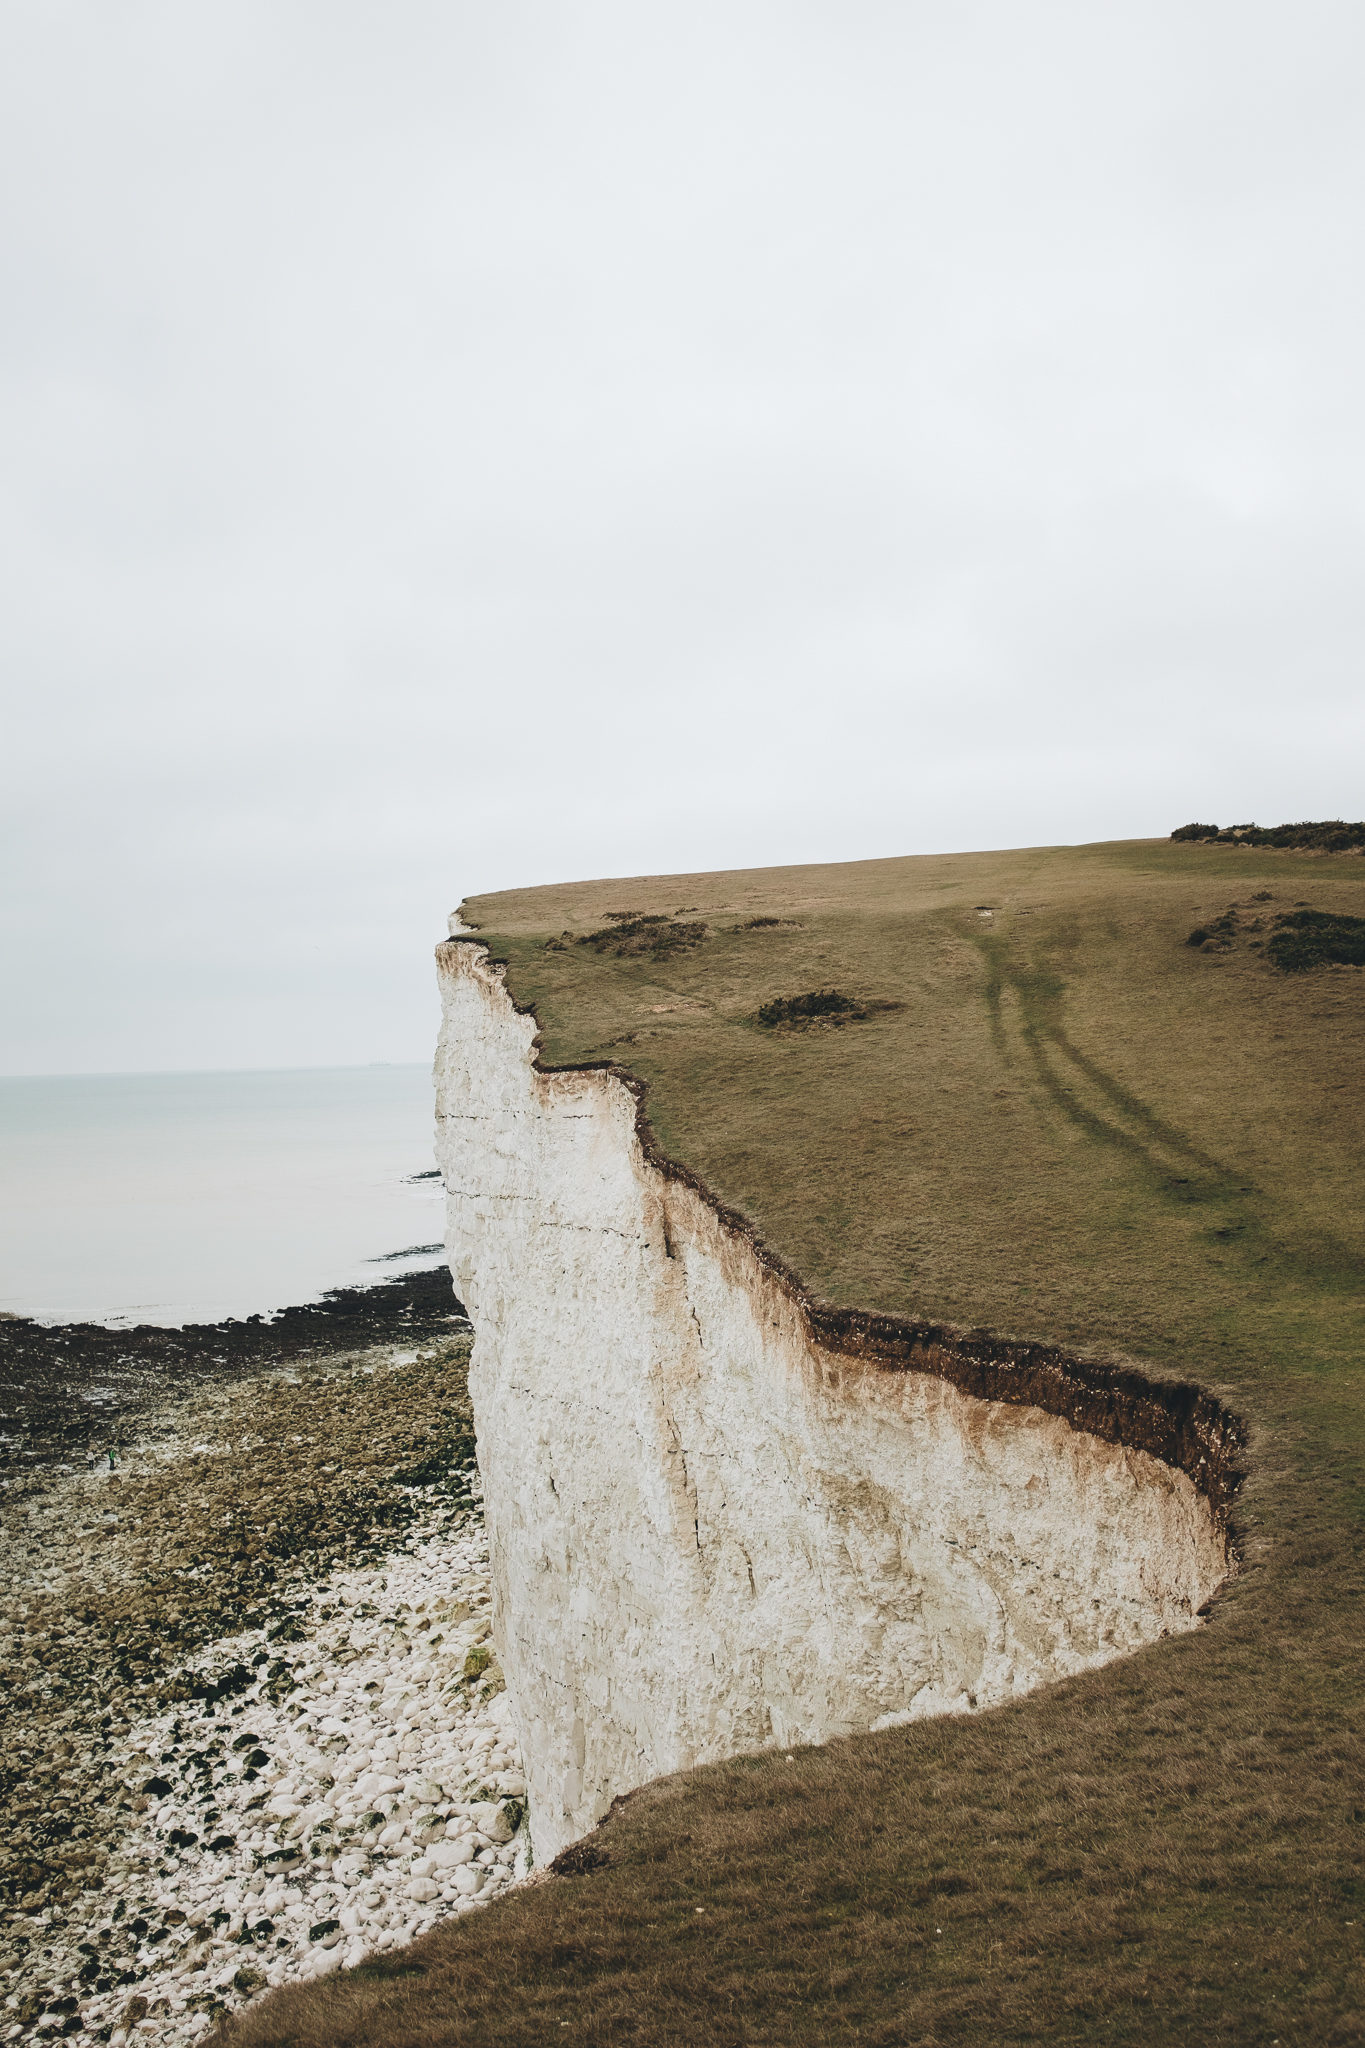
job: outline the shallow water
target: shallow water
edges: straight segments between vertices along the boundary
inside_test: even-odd
[[[428,1067],[416,1065],[262,1072],[0,1079],[0,1310],[49,1320],[174,1325],[262,1313],[316,1299],[327,1288],[363,1284],[435,1263],[442,1226],[440,1183],[432,1175],[432,1084]]]

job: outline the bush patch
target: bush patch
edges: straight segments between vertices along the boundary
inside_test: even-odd
[[[1310,909],[1299,909],[1279,916],[1265,948],[1266,956],[1281,972],[1301,972],[1324,964],[1365,965],[1365,918]]]
[[[702,921],[683,922],[662,914],[607,913],[615,921],[595,931],[576,935],[566,929],[559,938],[546,941],[546,951],[566,951],[573,945],[586,946],[599,953],[621,958],[646,957],[661,959],[698,945],[709,936],[709,927]]]
[[[832,987],[769,1000],[757,1012],[757,1022],[766,1029],[796,1029],[819,1025],[838,1027],[850,1022],[863,1020],[875,1013],[901,1008],[898,1002],[854,998]]]
[[[1214,843],[1331,852],[1365,852],[1365,821],[1328,820],[1324,821],[1307,821],[1264,828],[1252,823],[1221,829],[1215,825],[1192,823],[1176,829],[1169,836],[1175,842]]]

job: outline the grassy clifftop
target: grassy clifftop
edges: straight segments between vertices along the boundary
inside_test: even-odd
[[[693,1169],[827,1300],[1131,1355],[1214,1387],[1251,1426],[1251,1470],[1234,1514],[1244,1565],[1202,1630],[999,1711],[707,1770],[639,1793],[592,1838],[597,1862],[418,1945],[399,1976],[381,1969],[265,2007],[234,2039],[268,2042],[869,2043],[1346,2043],[1365,2038],[1365,1627],[1362,1296],[1365,1039],[1361,967],[1282,973],[1267,950],[1276,917],[1303,908],[1350,917],[1365,913],[1365,865],[1356,858],[1212,843],[1134,843],[561,886],[476,899],[464,911],[539,1017],[546,1064],[613,1059],[645,1078],[660,1147]]]
[[[1276,917],[1296,907],[1365,911],[1365,863],[1338,858],[1141,843],[578,885],[478,898],[463,913],[508,965],[513,994],[536,1009],[547,1064],[616,1059],[650,1082],[649,1114],[663,1149],[692,1167],[821,1293],[833,1302],[1139,1352],[1243,1384],[1240,1362],[1257,1343],[1273,1343],[1285,1366],[1286,1317],[1311,1317],[1313,1358],[1350,1352],[1352,1323],[1339,1321],[1365,1248],[1359,1166],[1365,1143],[1365,1034],[1357,969],[1285,975],[1263,956]],[[781,999],[832,990],[855,1008],[774,1027],[760,1014]],[[1237,920],[1205,947],[1186,942],[1232,909]],[[705,931],[673,947],[675,928]]]

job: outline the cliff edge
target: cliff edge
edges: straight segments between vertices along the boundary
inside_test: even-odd
[[[543,1071],[532,1016],[519,1013],[481,943],[457,936],[439,950],[443,1021],[437,1064],[438,1153],[446,1182],[451,1272],[477,1332],[471,1374],[493,1566],[499,1645],[525,1755],[536,1853],[544,1859],[595,1826],[618,1796],[653,1778],[750,1749],[815,1742],[937,1714],[982,1709],[1195,1624],[1229,1567],[1225,1510],[1235,1479],[1238,1430],[1218,1403],[1188,1384],[1163,1384],[1060,1352],[821,1305],[689,1171],[658,1156],[637,1082],[611,1068]]]

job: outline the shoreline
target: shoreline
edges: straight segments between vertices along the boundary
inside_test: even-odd
[[[365,1286],[330,1290],[318,1300],[264,1315],[174,1326],[151,1324],[54,1323],[30,1317],[0,1315],[0,1484],[29,1472],[82,1468],[130,1440],[130,1432],[161,1402],[276,1367],[389,1341],[424,1339],[468,1325],[444,1264]]]
[[[269,1985],[315,1976],[407,1942],[443,1916],[473,1910],[530,1868],[523,1785],[488,1629],[488,1568],[465,1382],[469,1329],[442,1268],[262,1319],[176,1330],[0,1324],[7,1436],[0,1504],[9,1561],[5,1706],[0,1711],[0,1793],[9,1819],[0,1872],[0,1940],[8,1968],[0,2040],[192,2041]]]

